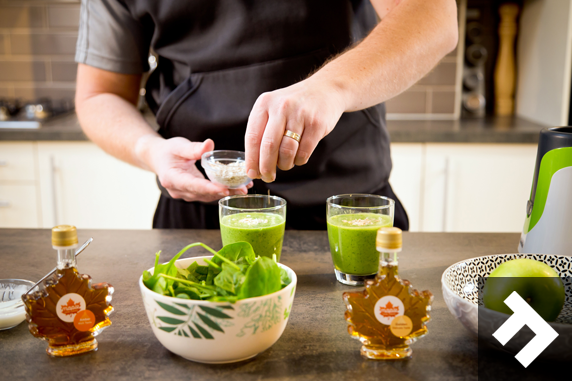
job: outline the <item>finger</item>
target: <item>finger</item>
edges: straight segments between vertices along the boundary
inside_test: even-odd
[[[173,199],[181,199],[187,202],[192,202],[197,201],[208,202],[220,199],[220,197],[208,196],[200,196],[183,193],[177,191],[173,191],[169,190],[168,192]]]
[[[208,139],[203,142],[192,142],[184,138],[176,138],[171,148],[171,152],[175,155],[181,157],[192,160],[200,160],[202,155],[206,152],[214,150],[214,142],[210,139]]]
[[[245,136],[245,162],[247,174],[251,179],[255,179],[260,178],[259,163],[260,145],[262,138],[268,119],[268,115],[266,107],[266,95],[262,94],[257,100],[249,116]]]
[[[320,141],[323,137],[319,131],[321,130],[318,128],[320,121],[314,117],[314,118],[305,121],[304,124],[303,135],[299,144],[299,145],[294,162],[295,166],[300,166],[306,164],[314,150]]]
[[[277,163],[278,167],[282,170],[289,170],[294,167],[294,162],[298,148],[299,148],[299,143],[294,139],[290,137],[283,135],[279,150],[278,162]],[[294,120],[289,120],[287,123],[286,129],[298,134],[298,135],[302,135],[303,131],[303,122]]]
[[[245,195],[249,192],[245,189],[239,188],[235,189],[230,190],[230,195]]]
[[[253,182],[251,181],[250,183],[246,185],[246,188],[249,189],[253,187]]]
[[[195,195],[199,197],[204,196],[221,197],[225,197],[229,195],[229,190],[225,187],[202,178],[196,177],[189,173],[182,171],[180,171],[174,178],[172,182],[172,188],[178,191],[182,194],[191,195]]]
[[[242,186],[238,188],[230,190],[232,195],[232,191],[239,192],[235,194],[247,194],[248,192],[248,185],[246,186]],[[249,183],[252,184],[252,183],[253,182]]]
[[[275,176],[279,150],[284,132],[286,120],[283,112],[274,112],[269,117],[268,122],[263,135],[260,146],[259,167],[262,181],[268,182],[272,182],[275,180]]]

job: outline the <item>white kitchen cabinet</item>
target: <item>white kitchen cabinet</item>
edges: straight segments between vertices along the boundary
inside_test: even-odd
[[[530,194],[537,148],[535,144],[427,144],[424,163],[424,181],[421,217],[421,231],[473,232],[520,232],[525,218],[526,204]]]
[[[39,205],[39,195],[37,179],[37,167],[35,147],[34,142],[2,142],[0,145],[0,227],[5,228],[9,227],[20,228],[36,228],[41,226],[41,213]]]
[[[0,227],[41,227],[48,228],[61,223],[75,224],[79,229],[94,228],[149,229],[152,225],[152,218],[159,196],[154,175],[119,161],[89,142],[2,142],[0,146]],[[393,165],[390,183],[408,212],[411,231],[520,232],[524,220],[526,203],[530,193],[537,147],[533,144],[478,144],[456,143],[444,144],[422,143],[398,143],[391,145]]]
[[[8,184],[0,182],[0,228],[36,228],[40,226],[39,210],[37,200],[36,185]]]
[[[154,174],[134,167],[120,161],[105,153],[93,143],[87,142],[37,142],[42,215],[42,226],[48,228],[58,224],[72,224],[81,229],[91,228],[100,229],[151,229],[152,219],[159,197]]]
[[[405,207],[409,218],[410,226],[410,231],[420,231],[422,191],[424,154],[425,145],[421,143],[395,143],[391,145],[391,154],[393,166],[389,181],[395,193]]]
[[[0,145],[0,181],[35,181],[36,175],[34,142],[9,142],[11,143],[2,142]]]

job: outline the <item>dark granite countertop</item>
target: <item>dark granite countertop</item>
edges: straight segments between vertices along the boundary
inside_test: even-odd
[[[446,121],[406,121],[388,120],[387,124],[392,142],[399,143],[506,143],[537,144],[540,130],[546,126],[517,117],[488,117],[483,119],[466,119]]]
[[[539,132],[543,126],[520,118],[506,117],[502,118],[496,117],[482,119],[465,119],[453,121],[406,121],[388,120],[387,124],[392,142],[397,143],[528,143],[537,144]],[[39,129],[0,129],[0,141],[84,141],[88,140],[80,128],[76,116],[72,114],[51,120]],[[146,115],[147,120],[156,127],[152,115]]]
[[[348,336],[341,292],[356,289],[335,281],[326,232],[286,231],[282,261],[298,274],[297,291],[290,319],[283,335],[274,346],[250,360],[228,365],[207,365],[188,361],[167,351],[154,336],[145,313],[137,281],[143,270],[152,267],[155,251],[163,249],[161,260],[167,261],[181,248],[190,242],[201,241],[216,248],[221,246],[219,231],[183,230],[114,231],[108,230],[79,230],[80,243],[93,236],[94,242],[79,259],[79,270],[91,275],[95,282],[106,281],[114,285],[112,325],[98,337],[99,348],[97,352],[69,358],[50,358],[45,354],[46,343],[31,336],[25,322],[10,330],[0,331],[1,379],[29,379],[130,380],[134,379],[251,380],[476,380],[478,372],[477,341],[449,312],[442,297],[440,278],[446,267],[460,260],[487,254],[515,252],[519,234],[445,233],[404,233],[404,250],[400,255],[400,273],[418,289],[430,289],[435,296],[428,335],[413,345],[413,357],[409,360],[393,362],[372,361],[362,358],[359,353],[360,343]],[[0,278],[17,278],[37,280],[55,265],[55,254],[51,247],[49,230],[0,229]],[[521,366],[513,357],[497,353],[478,352],[483,366],[498,365],[500,379],[509,380],[513,368]],[[189,256],[204,255],[200,250],[190,252]],[[538,366],[542,373],[547,367]]]

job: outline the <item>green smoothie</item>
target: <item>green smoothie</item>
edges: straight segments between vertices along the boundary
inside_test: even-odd
[[[285,225],[285,219],[281,216],[277,214],[265,213],[238,213],[222,217],[220,224],[223,245],[244,241],[251,244],[257,256],[265,256],[271,258],[275,253],[279,262],[282,248]]]
[[[371,213],[357,213],[355,214],[342,214],[329,217],[327,222],[327,226],[330,248],[335,268],[343,273],[355,275],[369,275],[377,273],[379,264],[379,253],[376,249],[376,238],[377,230],[381,227],[389,227],[393,225],[390,216]]]

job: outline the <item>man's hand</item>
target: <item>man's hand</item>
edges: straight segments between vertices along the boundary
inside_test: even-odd
[[[249,177],[271,182],[275,180],[276,169],[289,170],[295,165],[305,164],[321,139],[330,133],[343,113],[361,110],[383,102],[397,95],[411,86],[431,70],[445,54],[454,49],[458,39],[457,12],[455,0],[370,0],[382,20],[362,42],[330,61],[309,78],[286,88],[263,94],[257,100],[249,117],[245,138],[246,164]],[[292,138],[282,136],[287,129],[302,136],[300,145]]]
[[[243,195],[247,193],[247,188],[253,187],[252,181],[248,186],[230,190],[223,186],[207,180],[197,168],[195,163],[201,159],[202,154],[214,149],[214,142],[209,139],[201,143],[193,142],[181,137],[166,139],[152,135],[147,135],[140,138],[136,148],[144,157],[150,169],[158,175],[161,185],[167,189],[172,198],[193,201],[212,202],[229,195]]]
[[[319,82],[310,78],[288,87],[260,95],[255,104],[249,116],[245,137],[246,159],[247,172],[250,178],[260,178],[266,182],[273,182],[276,177],[276,167],[286,170],[306,164],[320,140],[326,136],[332,131],[345,109],[341,94],[333,87],[324,82]],[[301,136],[300,144],[293,138],[283,136],[287,129]]]
[[[78,70],[78,84],[76,94],[76,110],[83,129],[90,138],[109,153],[118,158],[144,169],[152,171],[157,174],[161,183],[173,198],[182,199],[186,201],[214,201],[229,195],[245,194],[253,184],[233,190],[206,180],[195,164],[203,153],[214,149],[214,142],[209,139],[201,143],[191,142],[184,138],[163,139],[148,125],[135,107],[138,97],[141,76],[115,73],[80,64]],[[103,114],[100,110],[107,110]]]

